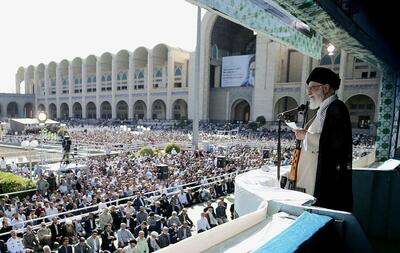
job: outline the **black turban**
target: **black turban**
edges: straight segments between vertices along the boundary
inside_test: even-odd
[[[308,84],[312,81],[317,82],[323,84],[329,84],[334,90],[338,90],[340,85],[340,81],[341,81],[338,74],[327,68],[319,67],[317,67],[312,70],[306,82]]]

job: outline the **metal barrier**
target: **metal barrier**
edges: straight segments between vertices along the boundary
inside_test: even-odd
[[[31,223],[37,221],[42,221],[46,219],[51,220],[51,218],[71,213],[89,209],[99,208],[99,204],[95,205],[89,206],[88,207],[80,208],[43,217],[33,219],[20,222],[17,224],[22,224]],[[251,168],[226,174],[214,177],[207,178],[207,180],[216,179],[224,177],[224,179],[215,180],[215,181],[204,184],[198,185],[191,187],[185,188],[189,190],[199,188],[202,186],[208,186],[220,182],[224,180],[232,175],[237,175],[252,170],[259,168]],[[173,189],[177,188],[178,190],[171,192],[165,193],[168,196],[174,195],[180,192],[180,188],[194,184],[198,184],[200,182],[192,182],[177,186],[161,189],[166,192],[169,189]],[[117,208],[126,206],[126,204],[119,205],[118,201],[133,199],[134,195],[126,197],[102,203],[102,205],[107,204],[111,204],[116,203]],[[93,213],[97,214],[103,210],[99,210],[85,213],[73,216],[67,218],[61,219],[61,223],[68,219],[74,220],[74,218],[79,217],[81,218],[89,215],[89,213]],[[151,200],[158,197],[164,193],[159,191],[153,191],[151,192],[147,192],[143,195],[150,195],[156,193],[159,195],[151,196],[144,200]],[[26,228],[15,230],[18,234],[26,231]],[[4,235],[10,234],[12,232],[0,233],[0,237]],[[38,229],[41,225],[34,225],[32,229]],[[51,224],[51,222],[47,222],[46,224]]]
[[[34,188],[36,189],[32,189],[20,191],[13,192],[0,194],[0,197],[6,196],[17,195],[15,194],[26,193],[35,191],[38,189]]]

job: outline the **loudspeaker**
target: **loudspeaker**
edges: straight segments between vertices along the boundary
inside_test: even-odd
[[[264,149],[262,150],[263,158],[263,159],[267,159],[270,158],[270,150],[268,149]]]
[[[158,168],[157,174],[157,178],[160,180],[167,180],[169,176],[169,174],[168,165],[160,164],[158,165],[157,166],[157,170]]]
[[[224,168],[226,163],[226,157],[224,156],[218,156],[217,159],[217,168]]]

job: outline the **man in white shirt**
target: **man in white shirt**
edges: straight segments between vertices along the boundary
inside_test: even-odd
[[[16,174],[18,171],[18,167],[13,160],[11,167],[11,171]]]
[[[124,247],[129,244],[130,240],[135,238],[134,237],[133,234],[127,229],[126,228],[127,225],[125,223],[121,223],[121,228],[117,231],[117,235],[118,243],[119,247]]]
[[[29,168],[25,165],[24,165],[21,170],[22,170],[22,173],[28,175],[30,171],[29,172]]]
[[[11,231],[11,236],[7,241],[7,246],[8,252],[13,253],[24,253],[25,251],[23,244],[22,239],[18,237],[17,236],[15,231]]]
[[[101,249],[101,244],[99,236],[98,238],[98,234],[97,230],[93,230],[92,233],[92,234],[86,241],[87,244],[91,247],[92,251],[92,252],[96,253],[100,251]]]
[[[7,166],[6,161],[3,156],[0,161],[0,169],[4,171],[8,170],[7,169]]]
[[[54,207],[54,203],[52,202],[49,203],[50,206],[47,208],[46,209],[46,215],[49,216],[55,215],[58,214],[58,209]]]
[[[206,213],[202,212],[201,214],[201,218],[197,221],[197,232],[200,233],[210,229],[211,228],[208,221],[206,217]]]
[[[183,191],[185,190],[181,190],[179,196],[178,194],[178,198],[180,202],[183,206],[187,207],[189,203],[188,202],[186,195],[187,194]]]
[[[128,244],[127,246],[123,248],[124,252],[125,253],[139,253],[139,252],[136,247],[137,241],[135,239],[131,239],[129,242],[129,246]]]
[[[23,229],[24,227],[24,221],[20,219],[18,213],[15,213],[13,216],[12,220],[11,218],[11,227],[12,225],[14,230]]]
[[[16,211],[16,209],[10,205],[8,205],[7,204],[6,209],[4,212],[5,215],[10,219],[12,219],[13,215]]]

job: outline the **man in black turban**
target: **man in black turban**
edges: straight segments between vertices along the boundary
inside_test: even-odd
[[[296,185],[299,188],[316,197],[316,206],[345,211],[352,211],[353,202],[352,187],[352,133],[349,113],[347,108],[343,102],[339,100],[335,92],[340,87],[340,79],[338,75],[331,70],[326,68],[317,67],[310,74],[307,80],[307,92],[310,102],[310,109],[318,109],[316,115],[308,123],[304,129],[295,130],[296,139],[303,141],[302,145],[302,149],[299,161]]]

